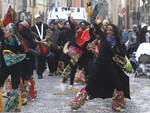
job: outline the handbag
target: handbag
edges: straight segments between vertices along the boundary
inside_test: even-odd
[[[127,56],[123,57],[124,56],[115,55],[113,58],[113,59],[117,65],[118,65],[126,71],[130,72],[132,70],[132,66],[129,59],[128,60]]]
[[[47,57],[53,55],[49,49],[48,45],[46,43],[43,45],[39,44],[40,52],[41,54]]]
[[[26,54],[16,54],[9,50],[3,50],[3,54],[6,65],[7,67],[8,65],[8,67],[18,63],[24,60],[26,56]]]
[[[132,66],[130,60],[126,57],[128,56],[125,56],[126,62],[123,66],[123,67],[126,71],[131,72],[132,70]]]
[[[47,52],[47,47],[43,45],[39,44],[40,51],[43,55],[44,54]]]

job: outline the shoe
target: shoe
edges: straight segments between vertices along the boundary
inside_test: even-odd
[[[44,77],[42,75],[38,75],[38,79],[42,79]]]
[[[53,74],[54,76],[58,76],[60,75],[56,72],[54,72]]]
[[[67,79],[67,78],[64,77],[62,81],[64,83],[66,83]]]
[[[88,100],[90,100],[94,99],[94,97],[90,95],[88,96]]]
[[[27,105],[28,101],[26,98],[22,98],[22,103],[23,107],[25,105]]]
[[[6,93],[2,93],[2,97],[7,98],[8,98],[8,94]]]
[[[48,76],[53,76],[53,73],[49,73]]]
[[[53,72],[53,76],[57,76],[56,72]]]

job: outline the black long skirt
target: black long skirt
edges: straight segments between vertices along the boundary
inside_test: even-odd
[[[129,82],[129,77],[124,73],[122,69],[115,64],[111,63],[102,63],[97,59],[91,76],[89,76],[88,81],[86,88],[86,90],[91,97],[92,95],[92,98],[111,98],[115,89],[120,90],[118,91],[123,91],[125,95],[125,97],[130,99]]]

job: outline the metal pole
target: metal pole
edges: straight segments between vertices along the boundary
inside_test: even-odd
[[[14,11],[15,9],[16,0],[14,0]]]
[[[0,18],[2,18],[2,0],[0,0]]]
[[[143,4],[142,8],[143,6],[143,20],[141,21],[145,21],[145,0],[142,0]]]
[[[127,0],[127,27],[129,30],[129,11],[130,13],[129,4],[129,0]]]
[[[140,20],[140,16],[139,18],[140,14],[140,0],[138,0],[138,16],[137,14],[138,20],[138,25],[141,23],[139,22]]]
[[[34,25],[34,9],[35,5],[34,7],[35,2],[34,4],[35,1],[33,0],[33,5],[31,6],[32,8],[32,25]]]

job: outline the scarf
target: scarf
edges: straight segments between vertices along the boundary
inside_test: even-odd
[[[114,47],[115,45],[116,47],[116,40],[114,35],[110,36],[106,36],[106,39],[110,46]]]
[[[17,44],[20,45],[21,45],[21,43],[19,39],[18,39],[16,35],[13,35],[11,40],[9,41],[5,39],[4,42],[9,45],[11,46],[15,46],[17,40]]]

